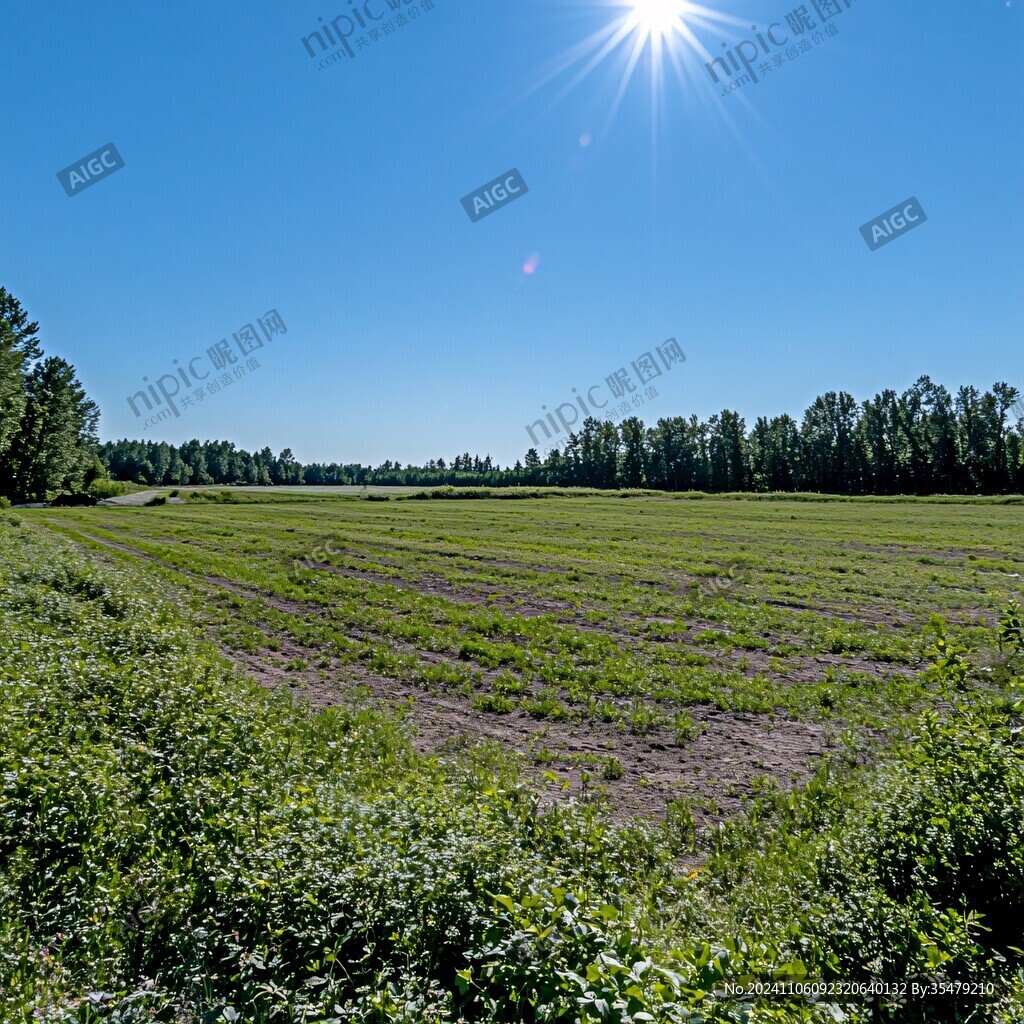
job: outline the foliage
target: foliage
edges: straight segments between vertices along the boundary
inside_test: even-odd
[[[934,709],[892,716],[886,745],[866,748],[862,733],[822,763],[811,783],[792,793],[766,786],[744,814],[706,836],[706,869],[686,866],[698,836],[689,802],[672,800],[662,825],[614,822],[595,798],[544,808],[507,754],[469,743],[430,758],[414,753],[397,712],[352,705],[315,713],[233,675],[181,608],[188,595],[165,571],[94,559],[36,526],[13,528],[0,520],[0,909],[0,1020],[93,1021],[413,1021],[704,1022],[822,1021],[1009,1022],[1022,1004],[1019,921],[1024,918],[1024,762],[1018,691],[977,685],[968,643],[941,622],[931,624],[924,694]],[[832,981],[990,985],[991,997],[852,1000],[728,995],[727,985],[817,979]],[[503,637],[534,626],[533,638],[566,645],[549,666],[553,675],[570,649],[604,664],[614,647],[607,637],[473,607],[458,620],[500,664],[523,652]],[[272,508],[214,505],[179,506],[184,539],[216,548],[239,526],[261,541],[273,522],[283,537],[297,525]],[[142,510],[44,511],[28,518],[102,531],[105,516],[122,542],[155,521]],[[389,631],[419,595],[359,583],[364,605],[397,602]],[[1015,643],[1015,609],[1008,605],[988,642]],[[292,553],[280,550],[282,585],[334,576],[285,569]],[[517,696],[517,672],[505,667],[495,680],[495,697]],[[381,509],[345,504],[379,535]],[[166,524],[152,550],[169,556]],[[674,724],[685,740],[695,726],[683,716]],[[801,557],[809,568],[811,544],[801,537]],[[450,627],[432,618],[434,642]]]
[[[713,497],[684,503],[662,495],[636,496],[627,503],[607,495],[564,495],[539,507],[520,501],[371,503],[296,493],[203,489],[165,514],[132,508],[97,508],[86,514],[39,512],[38,517],[87,544],[107,542],[163,567],[167,583],[195,594],[195,613],[231,651],[278,645],[346,680],[370,672],[435,692],[458,694],[490,677],[498,701],[481,696],[479,708],[494,713],[525,712],[539,719],[595,719],[687,749],[704,730],[708,711],[772,714],[839,727],[853,724],[886,731],[956,687],[945,674],[917,674],[931,641],[921,643],[921,627],[931,613],[943,617],[946,641],[974,661],[991,636],[976,624],[993,620],[1011,595],[1023,557],[1016,508],[980,498],[958,507],[928,499],[899,502],[853,499],[832,501],[825,516],[816,502],[749,502]],[[690,584],[712,578],[728,563],[737,586],[711,594]],[[229,598],[212,575],[244,589],[244,599]]]
[[[142,487],[126,481],[119,481],[106,478],[96,478],[88,485],[87,491],[99,499],[103,499],[131,494],[142,489]]]
[[[36,323],[31,323],[18,300],[0,287],[0,494],[44,501],[50,491],[79,490],[95,475],[96,428],[99,415],[98,407],[86,395],[69,363],[57,357],[42,358]]]
[[[120,570],[92,567],[70,550],[28,539],[16,542],[8,531],[2,542],[18,546],[0,574],[4,628],[0,649],[5,681],[0,694],[0,935],[0,1004],[10,1017],[30,1006],[54,1019],[87,1020],[99,1013],[132,1020],[132,1005],[214,1013],[233,1007],[249,1019],[271,1019],[277,1010],[327,1013],[343,1019],[414,1019],[434,1005],[453,1006],[455,969],[469,963],[491,920],[489,892],[558,880],[571,884],[626,888],[615,864],[625,842],[642,855],[641,877],[665,874],[655,832],[618,839],[583,808],[544,815],[504,763],[483,750],[449,761],[414,756],[394,718],[356,710],[311,714],[233,678],[210,652],[192,638],[170,603]],[[588,864],[600,835],[600,864]]]

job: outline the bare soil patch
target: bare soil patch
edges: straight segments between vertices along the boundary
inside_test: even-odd
[[[666,801],[683,795],[694,801],[693,812],[699,825],[709,825],[737,813],[754,788],[755,779],[770,779],[786,789],[810,778],[816,759],[834,745],[822,725],[695,706],[690,710],[701,734],[680,746],[669,728],[654,728],[642,737],[619,725],[588,719],[580,721],[537,719],[521,712],[503,715],[477,712],[462,695],[429,693],[411,684],[369,672],[362,665],[346,663],[331,669],[325,681],[316,669],[287,670],[284,665],[297,659],[311,663],[318,653],[290,640],[281,640],[280,651],[224,652],[245,672],[267,688],[284,688],[318,708],[349,702],[358,687],[369,687],[374,703],[391,703],[405,712],[415,747],[422,753],[436,753],[461,741],[494,740],[525,756],[528,774],[544,792],[546,801],[602,790],[613,812],[620,817],[663,818]],[[621,778],[603,779],[604,763],[612,756],[621,764]]]

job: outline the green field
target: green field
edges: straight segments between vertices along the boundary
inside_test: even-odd
[[[363,684],[378,698],[416,703],[415,723],[427,745],[474,727],[506,740],[575,792],[588,775],[626,812],[663,813],[665,799],[684,793],[695,798],[698,819],[731,809],[759,775],[788,782],[850,726],[882,730],[932,699],[920,678],[929,615],[941,614],[968,649],[978,646],[1007,598],[1022,592],[1024,502],[979,499],[963,501],[674,499],[666,496],[371,502],[245,489],[232,492],[243,505],[200,501],[183,506],[39,514],[40,518],[85,544],[102,545],[165,571],[164,579],[194,595],[193,612],[213,629],[222,649],[262,681],[295,689],[319,706]]]
[[[409,1020],[834,1020],[1016,1020],[1012,990],[1024,929],[1002,919],[1024,903],[1024,788],[1013,706],[1014,636],[1003,609],[1024,590],[1024,503],[1019,499],[841,499],[551,492],[529,499],[444,500],[256,490],[198,493],[181,505],[20,510],[1,526],[6,592],[3,662],[8,667],[4,819],[32,823],[42,847],[5,839],[6,979],[13,1013],[48,1012],[55,1018],[180,1019]],[[983,999],[900,1001],[750,999],[709,994],[726,982],[778,973],[819,979],[944,978],[999,984]],[[14,752],[63,766],[49,782],[30,781]],[[84,806],[59,811],[61,785],[80,793]],[[25,950],[46,946],[46,979]],[[985,802],[971,773],[985,769]]]

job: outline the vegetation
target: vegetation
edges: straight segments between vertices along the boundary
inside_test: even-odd
[[[824,395],[797,424],[785,416],[747,428],[737,415],[612,424],[589,420],[542,464],[534,450],[511,471],[467,454],[421,467],[302,466],[290,452],[247,454],[224,442],[96,444],[97,413],[64,360],[42,357],[35,325],[12,295],[0,291],[0,1024],[115,1024],[597,1022],[1020,1024],[1024,1019],[1024,617],[1018,600],[1024,563],[1019,497],[973,497],[1022,489],[1022,426],[1010,426],[1014,388],[948,393],[928,380],[857,406],[849,395]],[[133,507],[69,508],[149,485],[183,485]],[[307,492],[209,490],[229,483],[313,485]],[[54,499],[49,509],[11,513],[10,498]],[[364,487],[347,499],[315,489],[326,482]],[[369,493],[371,483],[423,487],[419,493]],[[883,497],[905,491],[948,493],[942,498]]]
[[[76,378],[74,368],[61,358],[42,356],[38,335],[38,324],[30,321],[19,301],[0,286],[0,494],[10,497],[45,500],[53,491],[80,490],[104,472],[96,456],[98,407],[88,399]]]
[[[72,366],[60,358],[42,358],[37,328],[15,297],[0,287],[0,495],[40,501],[61,490],[81,490],[109,478],[141,485],[313,485],[465,487],[551,486],[717,492],[813,492],[843,494],[995,494],[1024,492],[1024,409],[1018,390],[1000,381],[983,393],[964,385],[954,394],[924,376],[900,396],[890,389],[858,404],[847,392],[830,392],[814,400],[798,424],[791,416],[759,417],[751,429],[737,413],[726,409],[702,423],[696,416],[663,418],[649,428],[633,415],[616,423],[588,417],[576,432],[554,437],[556,445],[543,461],[534,447],[510,468],[503,469],[488,456],[457,455],[449,464],[442,457],[418,468],[389,460],[377,467],[338,463],[302,465],[288,448],[275,456],[269,448],[251,454],[226,441],[190,441],[180,446],[124,439],[99,445],[96,433],[100,410],[83,392]],[[531,436],[552,440],[547,420],[530,425]],[[436,497],[466,496],[438,489]]]
[[[355,682],[370,674],[475,703],[481,712],[521,712],[536,720],[602,721],[674,743],[697,735],[692,709],[783,715],[840,729],[851,723],[882,729],[937,699],[928,681],[917,674],[927,646],[920,640],[933,614],[947,619],[950,640],[974,653],[987,643],[985,628],[1018,590],[1024,562],[1020,506],[1004,499],[832,501],[826,511],[812,501],[584,497],[541,501],[395,502],[376,504],[327,496],[240,491],[244,505],[225,492],[202,490],[198,502],[141,510],[115,508],[35,514],[88,545],[105,541],[159,566],[168,585],[194,594],[194,612],[231,652],[289,650],[320,669],[306,677],[310,686]]]
[[[72,524],[88,512],[56,509],[17,524],[0,522],[0,673],[0,1006],[6,1020],[412,1021],[1012,1021],[1024,999],[1018,926],[1024,911],[1024,746],[1020,738],[1020,610],[1009,603],[986,639],[974,634],[972,657],[939,620],[930,623],[921,691],[934,707],[901,719],[883,749],[854,734],[796,793],[766,785],[744,815],[702,836],[706,865],[691,869],[692,820],[683,801],[673,801],[663,824],[615,823],[596,796],[543,808],[513,759],[484,744],[416,755],[397,716],[354,699],[317,714],[238,677],[195,629],[166,571],[84,554],[33,523]],[[260,506],[185,506],[106,512],[139,530],[154,516],[190,515],[220,523],[261,513]],[[755,996],[753,985],[819,982],[799,995]],[[341,501],[346,510],[394,516],[396,508]],[[616,776],[623,766],[609,755],[602,774]]]

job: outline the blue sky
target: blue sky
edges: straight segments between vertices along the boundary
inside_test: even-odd
[[[675,64],[646,44],[627,79],[635,31],[577,82],[583,41],[631,16],[630,5],[599,0],[438,0],[390,32],[322,70],[301,40],[348,9],[348,0],[179,0],[170,4],[1,0],[6,43],[0,78],[7,146],[0,168],[0,279],[40,322],[45,349],[70,360],[102,410],[101,437],[225,438],[247,449],[291,447],[302,461],[414,462],[470,450],[510,464],[529,447],[525,424],[597,384],[653,347],[675,336],[688,360],[653,382],[659,393],[636,412],[644,419],[733,408],[745,416],[801,412],[819,392],[844,388],[861,400],[888,386],[902,391],[922,372],[951,387],[1004,380],[1024,390],[1023,121],[1024,1],[857,0],[829,21],[838,32],[725,97],[702,65],[775,22],[780,55],[797,41],[786,20],[795,0],[712,0],[683,16],[693,36],[671,35]],[[273,307],[289,328],[258,352],[259,370],[147,430],[125,400],[145,385],[206,351]],[[928,221],[871,253],[858,228],[913,195]],[[112,141],[126,166],[69,199],[56,173]],[[472,224],[459,199],[514,167],[530,192]],[[386,0],[370,0],[370,11],[394,19]]]

